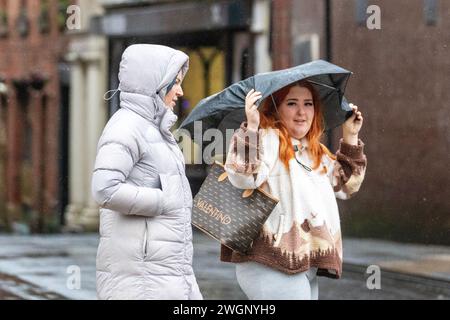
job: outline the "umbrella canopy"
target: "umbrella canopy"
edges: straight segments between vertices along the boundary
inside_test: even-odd
[[[194,136],[194,124],[196,120],[202,122],[202,132],[195,132],[197,134],[203,134],[208,128],[217,128],[221,130],[238,128],[241,122],[245,120],[245,97],[252,88],[262,93],[262,98],[256,103],[257,105],[267,97],[282,88],[295,82],[306,79],[313,85],[318,92],[323,106],[323,111],[326,130],[332,129],[342,124],[352,114],[352,110],[344,96],[345,87],[349,78],[352,73],[338,66],[322,60],[316,60],[311,62],[287,69],[258,74],[231,85],[218,93],[203,99],[197,105],[183,122],[180,127],[188,130],[193,138]]]

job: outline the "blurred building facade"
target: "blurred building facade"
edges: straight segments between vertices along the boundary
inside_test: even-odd
[[[25,232],[34,231],[55,231],[61,223],[61,201],[64,197],[64,181],[60,179],[64,169],[64,151],[68,141],[64,141],[62,133],[67,125],[64,111],[67,94],[67,85],[64,81],[64,71],[61,64],[67,41],[64,35],[65,19],[65,9],[61,10],[64,1],[49,0],[35,1],[22,1],[0,0],[0,82],[0,168],[1,172],[0,203],[0,228],[4,230],[13,230]]]
[[[98,1],[86,0],[77,0],[81,15],[81,19],[79,28],[69,33],[70,41],[65,57],[70,69],[70,82],[71,90],[69,102],[69,132],[68,183],[68,202],[64,214],[64,231],[98,231],[98,207],[92,197],[90,184],[95,160],[97,143],[107,119],[107,105],[103,97],[107,87],[107,65],[108,53],[107,41],[104,36],[92,34],[90,30],[90,24],[92,17],[102,15],[104,10]]]
[[[368,171],[363,192],[351,203],[344,203],[344,224],[351,233],[374,237],[390,238],[405,241],[450,244],[450,179],[447,162],[450,145],[450,82],[450,2],[441,0],[404,0],[394,1],[380,0],[369,2],[381,8],[381,30],[371,30],[357,20],[362,14],[352,1],[345,1],[341,4],[333,3],[332,12],[332,60],[338,64],[348,67],[355,74],[349,85],[348,96],[364,108],[367,120],[361,136],[368,142],[366,150],[369,159]],[[353,16],[347,12],[354,12]]]

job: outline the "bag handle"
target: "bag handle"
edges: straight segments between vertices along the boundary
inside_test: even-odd
[[[255,189],[245,189],[242,194],[242,198],[245,198],[250,197],[253,193]],[[227,172],[223,172],[218,178],[218,182],[221,182],[227,179],[228,178],[228,174]],[[260,187],[257,188],[263,188],[266,184],[267,186],[267,179],[266,181],[262,183]]]

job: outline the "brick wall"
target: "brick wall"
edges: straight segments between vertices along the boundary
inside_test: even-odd
[[[272,60],[273,70],[283,69],[291,66],[291,18],[292,0],[272,0],[272,7]]]
[[[23,219],[24,184],[37,185],[35,180],[39,170],[36,170],[36,156],[43,166],[40,188],[33,187],[31,198],[33,208],[44,212],[45,220],[50,220],[57,215],[56,209],[58,201],[58,188],[59,170],[58,165],[59,143],[59,93],[58,62],[62,60],[67,41],[60,31],[57,23],[58,5],[58,0],[49,0],[49,12],[50,28],[48,33],[41,33],[39,29],[38,20],[41,10],[40,1],[34,0],[25,1],[5,1],[8,18],[9,36],[0,39],[0,72],[6,79],[9,89],[9,94],[7,102],[8,135],[7,150],[7,202],[14,220],[19,220]],[[20,106],[17,97],[13,84],[13,80],[22,79],[28,79],[32,73],[38,73],[48,77],[48,81],[43,90],[39,93],[28,87],[30,100],[26,106]],[[32,165],[34,174],[28,178],[26,182],[18,182],[25,165],[24,158],[25,126],[32,126],[31,146],[35,151],[30,151],[33,155]],[[18,31],[17,20],[24,3],[30,27],[27,36],[22,38]],[[43,121],[39,124],[32,118],[38,112],[42,112]],[[37,192],[44,200],[42,207],[36,208]],[[45,94],[47,103],[44,107],[38,100]],[[36,144],[40,144],[41,154],[36,154]],[[25,121],[27,114],[30,121]],[[44,134],[39,138],[39,133]]]
[[[360,106],[366,117],[361,136],[366,143],[368,162],[366,180],[360,192],[353,200],[340,203],[344,227],[349,233],[362,236],[372,236],[427,243],[431,242],[450,244],[448,233],[450,226],[450,180],[448,165],[448,151],[450,147],[449,107],[450,95],[450,1],[439,1],[437,25],[426,25],[423,14],[423,0],[369,1],[381,7],[381,30],[369,30],[364,26],[358,26],[355,19],[354,0],[332,1],[332,22],[333,62],[355,72],[348,85],[347,98]]]

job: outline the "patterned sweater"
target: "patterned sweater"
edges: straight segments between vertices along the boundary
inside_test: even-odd
[[[333,278],[340,278],[342,271],[342,245],[339,214],[336,198],[347,199],[357,192],[364,178],[367,161],[363,151],[363,143],[360,139],[357,145],[345,144],[341,138],[339,149],[336,154],[337,160],[331,159],[328,155],[324,155],[317,169],[309,171],[313,164],[309,155],[307,139],[291,139],[293,146],[297,146],[296,157],[289,161],[289,171],[279,158],[279,139],[276,129],[260,129],[259,133],[247,130],[244,122],[232,138],[225,167],[231,183],[237,188],[246,189],[262,188],[280,200],[278,204],[267,220],[246,256],[221,245],[221,260],[227,262],[255,261],[289,274],[304,272],[312,267],[318,267],[318,275]]]

